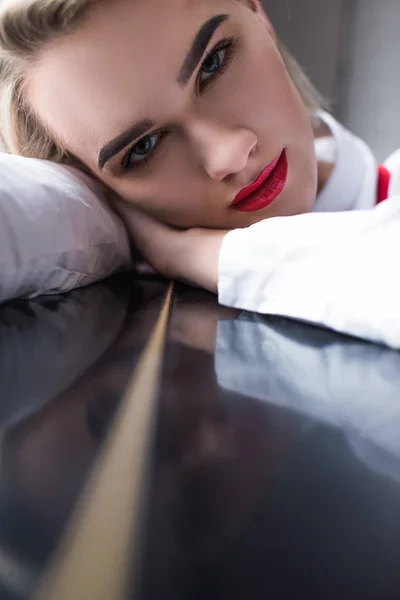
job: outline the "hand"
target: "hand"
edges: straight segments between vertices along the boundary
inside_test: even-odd
[[[124,222],[132,240],[145,259],[162,275],[168,278],[180,280],[193,285],[197,285],[215,293],[218,287],[218,257],[226,231],[195,228],[183,230],[161,223],[131,204],[120,199],[113,199],[113,206]]]

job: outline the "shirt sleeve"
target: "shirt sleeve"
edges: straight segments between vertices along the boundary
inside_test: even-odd
[[[396,349],[400,347],[400,196],[394,196],[371,210],[333,213],[316,213],[267,219],[248,228],[233,230],[226,235],[220,252],[218,293],[221,304],[260,313],[284,316],[317,325],[374,342],[379,342]]]

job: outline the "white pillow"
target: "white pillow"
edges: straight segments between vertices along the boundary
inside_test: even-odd
[[[59,293],[95,282],[117,271],[128,270],[132,267],[128,236],[122,221],[107,205],[103,192],[97,183],[76,169],[47,161],[25,158],[0,152],[0,302],[17,297],[31,298],[38,295]]]

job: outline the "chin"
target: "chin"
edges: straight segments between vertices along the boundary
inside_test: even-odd
[[[308,213],[312,211],[316,200],[317,192],[317,180],[316,173],[312,172],[308,180],[304,186],[304,183],[301,190],[298,185],[289,186],[285,191],[285,198],[282,198],[282,204],[280,208],[280,214],[276,214],[275,216],[293,216]]]
[[[267,219],[277,217],[293,216],[311,212],[314,206],[316,198],[316,194],[312,188],[310,191],[299,196],[299,193],[289,192],[285,193],[285,197],[279,198],[272,204],[263,210],[248,214],[247,222],[241,226],[247,226],[261,221]],[[295,203],[293,200],[295,197]]]

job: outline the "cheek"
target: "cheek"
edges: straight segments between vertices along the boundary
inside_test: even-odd
[[[174,189],[164,191],[145,200],[140,203],[142,208],[157,219],[168,224],[179,227],[193,227],[199,220],[204,212],[204,202],[200,193],[198,195],[182,193],[182,189],[174,191]],[[160,190],[164,188],[160,187]]]
[[[195,159],[190,153],[188,146],[184,139],[171,137],[170,143],[161,149],[160,154],[156,159],[156,164],[137,174],[126,174],[123,178],[110,180],[106,183],[123,198],[162,222],[182,227],[194,226],[204,220],[204,214],[210,214],[212,200],[208,181],[203,175]]]
[[[187,227],[192,226],[200,220],[204,214],[206,192],[201,183],[196,184],[196,180],[182,168],[179,172],[159,173],[142,183],[137,182],[132,179],[114,183],[109,186],[123,198],[162,222],[179,227]]]

